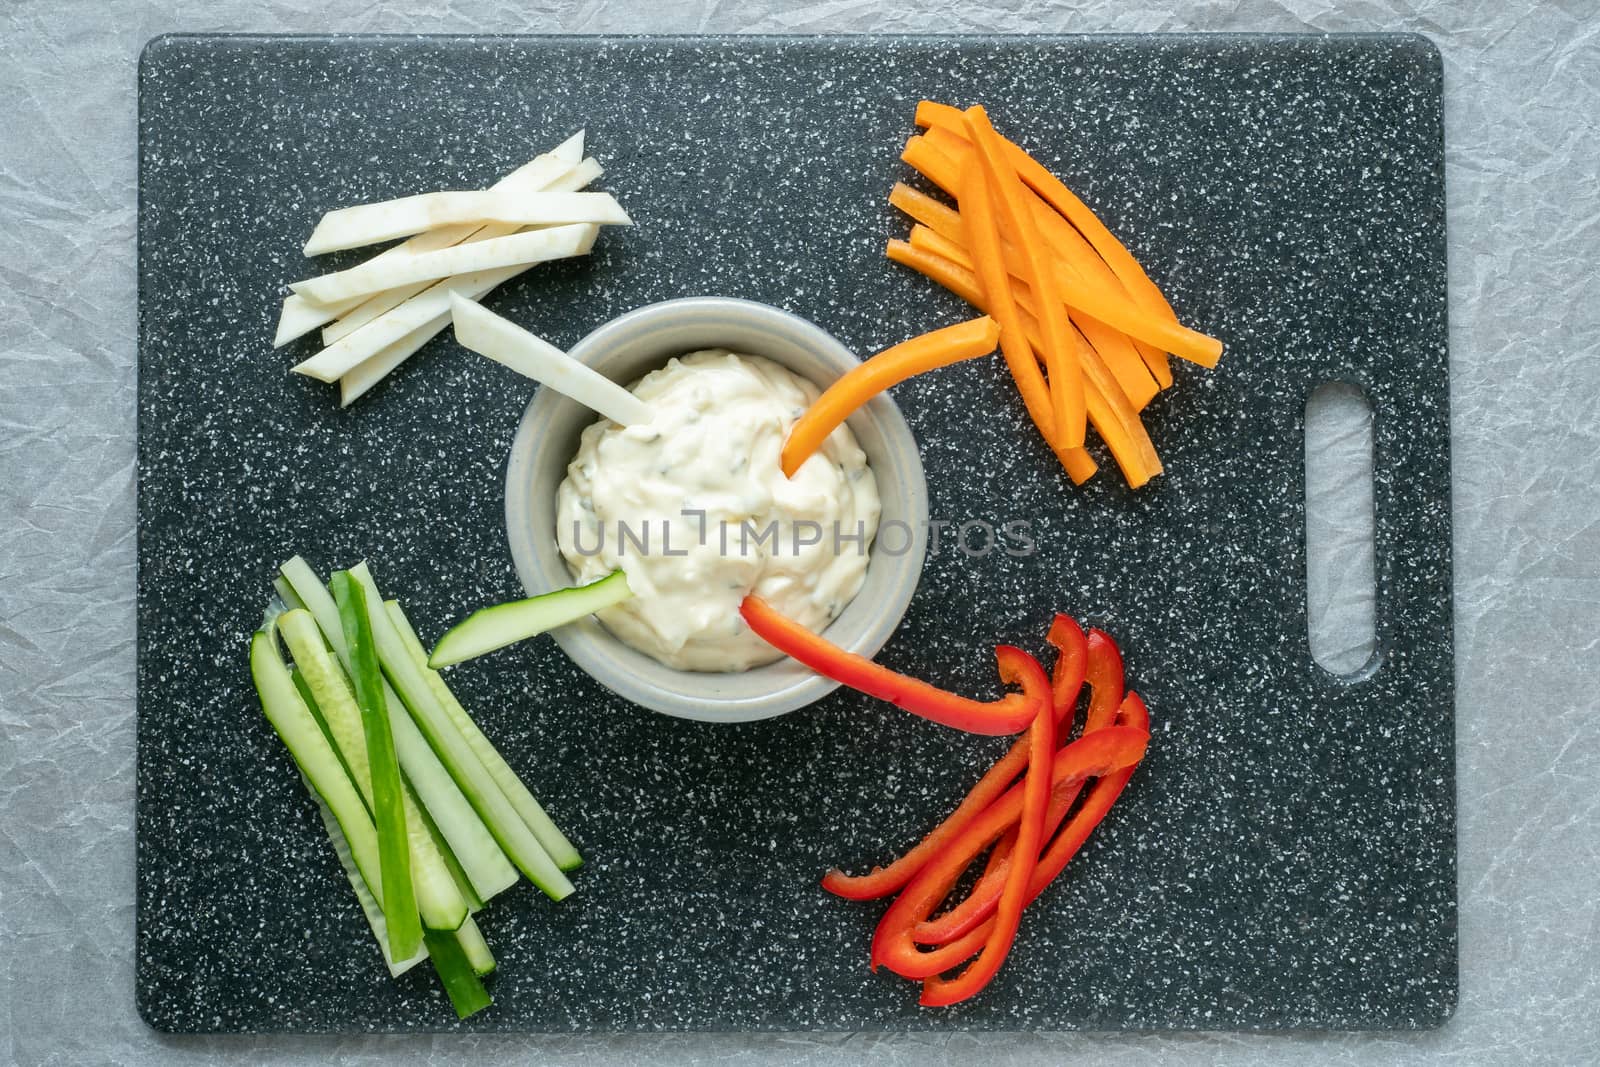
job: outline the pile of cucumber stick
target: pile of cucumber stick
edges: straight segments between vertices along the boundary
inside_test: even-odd
[[[251,672],[264,712],[300,769],[392,974],[397,976],[429,957],[459,1017],[465,1018],[491,1003],[480,978],[494,969],[494,959],[471,916],[524,875],[554,901],[574,891],[566,873],[582,863],[575,849],[475,724],[437,672],[397,601],[384,602],[365,563],[334,574],[326,586],[298,556],[282,565],[271,605],[250,646]],[[285,662],[280,637],[293,663]]]

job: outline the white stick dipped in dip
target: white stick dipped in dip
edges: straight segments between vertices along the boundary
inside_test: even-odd
[[[594,581],[621,568],[635,596],[598,614],[602,623],[623,642],[674,669],[712,672],[740,671],[781,658],[781,654],[749,631],[737,609],[752,591],[803,626],[821,632],[860,590],[881,513],[876,480],[849,427],[841,425],[790,479],[781,472],[779,454],[791,426],[820,393],[816,386],[768,359],[711,348],[675,358],[631,387],[656,413],[649,423],[624,427],[603,419],[586,428],[557,498],[557,545],[579,583]]]

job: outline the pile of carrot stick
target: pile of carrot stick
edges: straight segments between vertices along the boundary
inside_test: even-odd
[[[908,240],[890,240],[888,258],[917,270],[968,301],[998,322],[1000,349],[1034,424],[1076,484],[1089,479],[1098,467],[1084,446],[1087,424],[1092,424],[1131,486],[1138,488],[1162,471],[1161,462],[1138,414],[1159,391],[1174,384],[1168,354],[1214,368],[1223,348],[1219,341],[1181,325],[1166,299],[1127,250],[1082,201],[1035,159],[995,130],[982,106],[965,110],[924,100],[917,108],[916,123],[926,131],[909,138],[901,159],[956,201],[956,207],[901,183],[895,186],[889,201],[915,221]]]

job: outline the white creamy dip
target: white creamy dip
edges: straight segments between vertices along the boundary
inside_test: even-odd
[[[735,672],[778,659],[782,655],[751,632],[737,612],[741,600],[752,591],[804,626],[820,632],[860,590],[881,511],[876,481],[851,431],[842,424],[790,479],[780,469],[779,453],[793,423],[818,395],[817,387],[770,360],[713,349],[676,357],[632,387],[654,410],[652,422],[624,427],[603,419],[584,430],[578,452],[558,490],[557,542],[577,581],[587,584],[621,567],[635,596],[598,614],[603,624],[622,641],[675,669]]]

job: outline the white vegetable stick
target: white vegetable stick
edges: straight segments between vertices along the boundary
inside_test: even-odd
[[[385,263],[374,262],[306,281],[294,283],[297,292],[319,302],[334,303],[424,281],[539,261],[548,257],[549,243],[546,230],[533,229],[509,235],[465,243]]]
[[[449,319],[448,315],[440,315],[359,363],[339,379],[342,407],[347,407],[405,361],[441,330]],[[407,293],[406,289],[377,294],[349,316],[341,319],[323,332],[324,344],[330,344],[401,303],[410,296],[429,287],[422,283],[391,304],[385,303],[394,293]],[[597,161],[590,157],[548,187],[555,191],[575,190],[599,178],[604,173]],[[501,282],[497,280],[476,286],[465,294],[469,299],[479,300]],[[353,322],[350,327],[330,338],[331,329],[344,326],[345,322]],[[509,273],[506,280],[518,273],[520,269]],[[484,228],[484,232],[495,230],[494,226]],[[370,318],[360,319],[362,314],[370,314]]]
[[[631,220],[610,194],[593,192],[528,193],[444,191],[342,209],[328,213],[317,226],[303,251],[309,256],[369,244],[458,223],[512,222],[521,226],[584,223],[631,226]]]
[[[347,313],[322,328],[321,339],[323,346],[330,345],[429,288],[434,282],[423,282],[375,294],[363,299]]]
[[[653,416],[649,405],[621,386],[569,356],[565,352],[455,292],[450,299],[456,337],[459,343],[563,394],[621,425],[649,422]]]
[[[580,130],[549,152],[540,155],[502,178],[492,189],[499,191],[512,191],[522,188],[532,191],[563,185],[576,168],[587,172],[590,168],[582,156],[586,132]],[[273,346],[279,347],[330,321],[343,317],[360,306],[366,297],[341,302],[334,306],[321,306],[293,293],[284,302]],[[452,238],[449,228],[420,234],[378,255],[374,260],[393,260],[409,254],[445,247],[469,237],[480,228],[468,225],[457,228],[459,235]],[[594,179],[590,177],[576,188]]]
[[[393,343],[375,353],[354,367],[339,379],[341,407],[347,407],[400,365],[452,321],[448,310]],[[469,299],[479,300],[505,279],[499,279],[478,285],[465,293]],[[518,268],[510,272],[489,272],[493,274],[505,273],[508,278],[526,268]]]
[[[293,371],[328,382],[335,381],[365,360],[448,310],[451,292],[469,293],[479,286],[493,287],[525,270],[531,262],[458,276],[441,282],[294,367]],[[585,224],[558,227],[537,231],[536,235],[547,244],[545,251],[535,262],[587,254],[598,232],[598,226]]]
[[[584,155],[586,130],[580,129],[547,154],[571,166],[578,164]]]
[[[545,187],[546,192],[576,192],[600,178],[605,171],[594,157],[586,157],[564,174],[554,180]]]
[[[277,348],[358,307],[362,301],[358,299],[347,302],[344,306],[326,306],[315,304],[300,295],[291,293],[283,302],[279,320],[272,347]]]
[[[339,379],[341,407],[347,407],[399,366],[445,327],[450,321],[449,314],[442,314],[361,362]]]
[[[333,343],[429,287],[429,283],[419,283],[412,286],[404,286],[366,298],[357,306],[323,329],[322,341],[325,346]],[[572,169],[543,188],[548,191],[576,191],[596,180],[604,173],[594,157],[587,157]],[[517,232],[519,228],[506,224],[489,224],[478,229],[465,240],[476,241]]]

